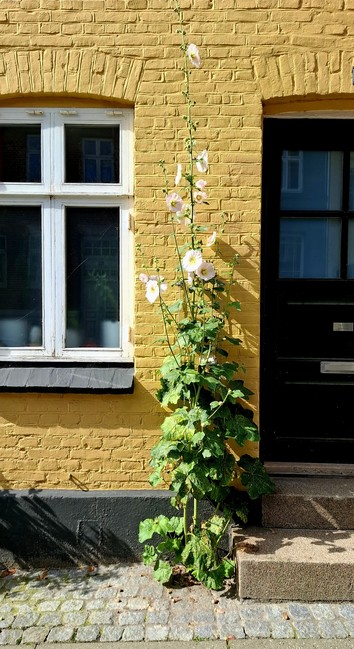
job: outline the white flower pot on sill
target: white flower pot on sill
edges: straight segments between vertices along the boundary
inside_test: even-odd
[[[119,336],[120,324],[118,320],[113,321],[111,320],[105,320],[101,322],[101,347],[106,348],[119,348],[120,344]]]

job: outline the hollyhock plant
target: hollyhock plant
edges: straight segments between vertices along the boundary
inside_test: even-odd
[[[161,437],[151,452],[151,485],[155,487],[163,485],[173,491],[171,505],[178,511],[171,518],[163,515],[141,521],[138,540],[144,544],[144,564],[153,565],[156,579],[166,584],[173,574],[173,565],[183,566],[186,572],[211,589],[222,589],[224,580],[234,574],[234,563],[221,546],[221,541],[231,521],[245,521],[247,517],[247,501],[272,491],[272,485],[259,459],[241,452],[245,442],[258,442],[259,435],[251,410],[245,405],[251,393],[239,376],[243,368],[232,354],[232,350],[242,342],[233,335],[234,318],[241,305],[232,295],[237,290],[234,275],[237,258],[236,253],[226,265],[226,277],[220,272],[221,260],[216,259],[217,250],[212,250],[217,238],[216,229],[207,237],[204,254],[201,234],[210,231],[206,224],[211,218],[203,212],[206,199],[206,180],[197,176],[208,172],[208,157],[207,146],[197,154],[197,123],[193,118],[194,102],[191,97],[190,86],[191,68],[200,68],[201,60],[197,46],[188,43],[179,1],[174,0],[180,28],[184,81],[182,92],[185,103],[184,121],[188,132],[183,139],[187,163],[178,162],[174,186],[180,185],[178,195],[169,179],[169,168],[162,159],[159,163],[165,180],[164,192],[171,235],[162,264],[168,274],[177,266],[170,290],[160,272],[161,260],[155,260],[156,274],[141,273],[139,277],[145,288],[145,295],[150,304],[156,304],[162,319],[167,354],[160,369],[161,384],[156,397],[168,411],[161,427]],[[209,517],[202,516],[199,505],[204,498],[216,507]],[[244,491],[238,491],[229,484],[236,478]],[[237,446],[237,453],[229,453],[233,444]],[[179,228],[181,221],[188,227]],[[153,538],[154,544],[145,543]]]

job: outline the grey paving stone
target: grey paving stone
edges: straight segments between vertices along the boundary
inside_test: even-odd
[[[33,613],[33,607],[27,604],[20,604],[20,605],[13,607],[17,610],[17,614],[25,614],[29,613],[29,614]]]
[[[163,609],[161,610],[147,610],[146,615],[146,623],[151,624],[163,624],[161,625],[167,624],[169,617],[169,610],[167,609]]]
[[[149,604],[149,600],[144,598],[135,597],[127,601],[127,609],[134,610],[143,610],[148,608]]]
[[[287,604],[270,604],[266,606],[265,613],[266,616],[270,621],[277,620],[281,621],[285,619],[284,616],[288,616]]]
[[[13,615],[6,614],[2,616],[0,616],[0,629],[4,629],[9,628],[12,624],[15,618]]]
[[[171,628],[170,627],[168,639],[171,641],[171,640],[182,641],[191,641],[193,638],[193,628],[189,626],[175,626]]]
[[[318,626],[312,621],[304,618],[303,615],[302,619],[298,619],[293,621],[293,626],[295,630],[295,634],[296,638],[319,638],[320,636]]]
[[[86,605],[86,609],[89,610],[102,610],[106,608],[106,600],[102,599],[98,599],[96,600],[94,599],[90,601],[87,601]]]
[[[12,614],[11,613],[13,609],[13,608],[10,604],[6,603],[4,603],[0,605],[0,615]]]
[[[0,632],[0,645],[14,645],[19,644],[20,641],[22,637],[22,630],[17,629],[15,630],[5,629]]]
[[[296,602],[289,602],[288,605],[288,611],[289,615],[295,619],[302,618],[307,618],[312,619],[312,617],[310,605]]]
[[[46,642],[50,643],[53,642],[69,642],[72,638],[74,634],[74,627],[69,627],[59,626],[51,629],[47,637]]]
[[[121,640],[123,631],[122,627],[110,625],[106,625],[101,628],[101,632],[100,641],[103,642],[115,642]]]
[[[150,584],[148,579],[146,584],[142,584],[140,581],[138,594],[142,596],[157,599],[161,598],[164,593],[164,587],[160,584],[152,582]]]
[[[158,624],[153,625],[147,624],[145,632],[145,641],[160,641],[167,640],[169,633],[169,627],[166,625],[156,625]]]
[[[212,624],[208,624],[204,623],[205,624],[197,624],[194,628],[194,633],[193,635],[194,639],[200,639],[204,640],[209,639],[215,639],[217,636],[216,629],[216,625],[211,623]]]
[[[144,640],[144,627],[141,625],[128,625],[123,631],[122,638],[120,638],[124,641],[140,641]]]
[[[244,604],[240,606],[239,611],[240,616],[244,621],[249,620],[253,621],[255,618],[259,620],[260,618],[265,619],[266,615],[266,609],[265,605],[261,604],[258,605],[254,604],[250,604],[244,605]]]
[[[318,624],[319,632],[321,638],[344,638],[348,637],[349,633],[344,626],[341,621],[329,619],[330,620],[320,620]]]
[[[105,601],[103,600],[95,600],[95,602],[100,603],[104,603],[107,610],[112,611],[123,610],[121,609],[126,608],[128,601],[125,597],[115,597],[112,601],[104,602]],[[88,604],[87,607],[88,609]]]
[[[30,627],[35,625],[38,618],[38,614],[32,613],[27,613],[25,614],[20,614],[16,616],[14,622],[13,620],[12,627],[15,628],[23,628]]]
[[[285,621],[273,621],[271,624],[271,637],[275,639],[281,639],[294,638],[294,634],[295,635],[293,626],[289,622]]]
[[[343,623],[347,631],[349,636],[354,637],[354,620],[350,619],[343,619]]]
[[[75,611],[71,612],[68,612],[63,614],[63,624],[66,625],[71,625],[76,627],[81,626],[86,622],[88,615],[88,613],[84,611]]]
[[[335,619],[336,615],[333,605],[324,603],[316,603],[308,605],[312,615],[318,620],[325,619]]]
[[[244,628],[246,636],[253,638],[270,638],[270,625],[267,621],[255,619],[247,619],[244,624]]]
[[[143,624],[145,619],[145,611],[124,611],[118,615],[118,624],[122,626]]]
[[[105,611],[102,610],[98,611],[94,611],[90,612],[88,619],[89,623],[92,624],[103,624],[107,625],[112,623],[112,612],[110,611]]]
[[[35,627],[31,627],[24,630],[22,637],[21,644],[36,643],[40,643],[44,642],[49,632],[49,629]]]
[[[62,622],[62,617],[61,613],[57,612],[47,612],[42,614],[41,614],[37,622],[38,627],[39,626],[43,626],[52,627],[60,626]]]
[[[137,594],[139,590],[139,583],[136,579],[135,581],[128,581],[120,591],[126,597],[135,597]]]
[[[350,619],[354,620],[354,603],[344,603],[338,605],[338,610],[339,614],[349,619]]]
[[[63,612],[69,612],[78,611],[82,609],[83,605],[83,600],[66,600],[61,604],[60,609]]]
[[[99,629],[98,625],[90,625],[88,626],[82,626],[77,629],[76,638],[75,637],[76,642],[93,642],[97,640],[99,636]]]
[[[57,610],[60,604],[61,603],[57,600],[51,600],[47,601],[43,601],[38,604],[37,610],[41,612],[52,612]]]

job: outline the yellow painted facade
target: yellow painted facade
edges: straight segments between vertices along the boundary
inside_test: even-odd
[[[198,145],[209,148],[210,171],[208,176],[209,206],[204,217],[211,222],[223,211],[228,216],[221,250],[226,257],[235,251],[240,254],[237,297],[243,306],[238,321],[244,345],[240,355],[247,369],[246,383],[255,393],[253,404],[257,411],[259,356],[259,283],[262,141],[262,115],[297,110],[354,110],[351,70],[354,58],[354,0],[182,0],[191,40],[199,47],[203,63],[201,70],[193,73],[192,97],[198,102],[194,114],[199,120]],[[184,132],[179,43],[175,16],[168,0],[2,0],[0,7],[0,116],[2,106],[104,106],[108,104],[135,107],[135,236],[148,257],[159,256],[168,276],[171,270],[172,245],[168,237],[159,160],[164,158],[173,179],[177,154],[183,151]],[[149,450],[158,436],[163,414],[154,396],[163,350],[154,342],[162,329],[156,310],[147,303],[140,285],[136,289],[135,320],[135,389],[132,395],[54,394],[0,394],[0,484],[1,488],[138,489],[147,487]],[[136,274],[140,272],[140,259],[136,258]]]

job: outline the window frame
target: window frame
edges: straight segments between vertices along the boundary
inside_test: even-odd
[[[78,108],[66,109],[41,107],[4,109],[0,110],[0,125],[41,124],[41,163],[42,175],[40,183],[27,182],[23,183],[2,182],[0,186],[0,205],[39,205],[41,209],[42,291],[42,347],[0,347],[0,361],[103,362],[131,362],[133,355],[131,332],[133,320],[133,234],[130,227],[133,202],[133,109],[106,109]],[[66,300],[65,207],[114,207],[119,209],[119,249],[120,318],[121,344],[119,348],[64,348],[66,328]],[[65,124],[76,124],[83,126],[119,126],[119,164],[120,174],[119,183],[65,183],[64,167],[65,163]]]

